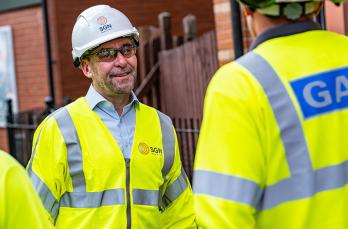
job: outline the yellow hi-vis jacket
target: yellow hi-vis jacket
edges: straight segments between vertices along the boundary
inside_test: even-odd
[[[348,108],[348,37],[331,32],[311,29],[289,35],[290,32],[312,24],[308,22],[285,26],[286,33],[280,36],[270,38],[262,42],[253,50],[237,60],[222,67],[213,78],[208,88],[205,103],[202,127],[195,160],[193,186],[195,208],[198,226],[202,228],[244,229],[253,228],[278,229],[325,229],[330,228],[341,229],[348,228]]]
[[[174,129],[168,117],[152,108],[140,103],[135,106],[136,112],[136,124],[131,159],[125,159],[117,143],[108,129],[96,113],[92,111],[83,97],[70,104],[58,110],[40,124],[34,136],[33,153],[27,168],[33,183],[51,219],[57,228],[170,228],[188,228],[195,227],[193,208],[193,198],[191,188],[181,163],[177,140]]]
[[[26,172],[23,167],[6,153],[0,150],[0,229],[18,229],[29,228],[42,229],[53,228],[52,226],[46,217],[44,208],[34,189]]]

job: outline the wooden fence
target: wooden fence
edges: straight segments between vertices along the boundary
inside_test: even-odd
[[[202,118],[204,95],[208,84],[212,76],[218,67],[218,62],[216,52],[215,33],[211,31],[196,39],[174,49],[162,51],[159,57],[160,62],[161,106],[162,110],[172,118],[177,132],[182,155],[183,164],[189,177],[192,178],[192,170],[194,158],[200,125]]]

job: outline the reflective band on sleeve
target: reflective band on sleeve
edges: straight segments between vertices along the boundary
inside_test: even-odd
[[[69,168],[69,172],[72,179],[73,187],[73,192],[86,192],[85,176],[84,175],[83,170],[82,153],[80,144],[74,124],[70,115],[66,107],[62,107],[54,116],[57,121],[60,130],[65,142],[67,149],[67,153]]]
[[[55,221],[57,217],[59,210],[59,204],[52,193],[46,185],[32,170],[28,170],[29,175],[32,181],[33,185],[37,192],[45,208],[50,214],[53,220]]]
[[[287,91],[279,77],[267,61],[259,55],[253,52],[248,53],[236,61],[250,71],[259,82],[267,96],[278,124],[278,125],[285,150],[287,161],[291,174],[305,173],[305,171],[312,171],[312,167],[309,154],[302,127],[299,117]]]
[[[149,190],[137,189],[133,189],[132,193],[133,199],[133,203],[135,204],[142,205],[155,206],[159,206],[159,191],[157,190]]]
[[[162,169],[162,174],[164,180],[166,176],[170,170],[172,166],[174,161],[175,147],[175,142],[173,128],[172,123],[169,117],[158,111],[158,114],[160,122],[162,135],[162,142],[164,154],[164,165]]]
[[[163,203],[165,207],[167,206],[178,198],[186,189],[188,185],[186,173],[182,167],[181,173],[173,183],[168,186],[163,197]]]
[[[312,196],[319,192],[333,189],[340,188],[348,184],[348,161],[337,165],[325,167],[321,169],[314,171],[309,172],[295,175],[287,179],[283,180],[279,182],[274,185],[267,187],[265,193],[263,202],[262,209],[269,209],[274,207],[282,203],[295,200],[307,198]]]
[[[60,204],[61,207],[80,208],[97,208],[102,206],[117,205],[125,204],[124,197],[124,190],[122,189],[110,189],[112,190],[107,190],[100,192],[68,192],[63,195],[61,199]]]
[[[42,126],[39,131],[38,136],[34,145],[34,146],[30,160],[28,164],[28,170],[31,170],[32,166],[32,161],[34,158],[36,153],[36,149],[39,141],[40,139],[41,133],[44,127],[44,123],[52,116],[57,112],[57,110],[52,113],[46,118],[45,119],[43,122]]]
[[[220,198],[227,200],[245,204],[256,208],[262,194],[262,190],[256,182],[243,178],[210,171],[202,170],[194,170],[193,190],[195,194],[204,194]]]
[[[243,66],[254,75],[262,87],[269,101],[276,119],[280,132],[286,155],[287,162],[289,167],[291,176],[272,185],[267,187],[263,190],[259,188],[257,184],[249,180],[238,177],[200,170],[195,171],[193,187],[195,193],[205,194],[250,205],[260,210],[269,209],[286,202],[312,197],[314,195],[319,192],[344,187],[348,182],[348,161],[339,164],[321,168],[315,171],[313,170],[306,141],[304,137],[301,121],[292,101],[282,81],[267,61],[254,52],[250,52],[236,61]]]

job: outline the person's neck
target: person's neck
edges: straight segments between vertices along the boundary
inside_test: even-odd
[[[283,17],[276,18],[272,18],[261,14],[257,12],[255,12],[253,16],[254,18],[254,27],[256,35],[257,36],[264,32],[265,31],[274,27],[288,24],[293,23],[305,21],[309,21],[311,20],[307,17],[302,17],[295,21],[292,21],[287,19]]]
[[[123,107],[125,107],[129,102],[131,97],[131,93],[125,94],[120,94],[108,95],[102,92],[99,92],[104,98],[114,105],[114,107],[119,116],[120,115],[121,115],[123,111]]]
[[[263,15],[259,13],[255,12],[253,16],[254,18],[254,27],[256,35],[257,36],[269,29],[274,27],[286,24],[291,23],[290,21],[283,18],[272,19],[267,16]]]
[[[123,111],[123,109],[130,101],[131,94],[119,94],[115,95],[111,95],[113,96],[105,95],[104,96],[107,100],[113,104],[115,109],[119,116],[120,115],[121,115]]]

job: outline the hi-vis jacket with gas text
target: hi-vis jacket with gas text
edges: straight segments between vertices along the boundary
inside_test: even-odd
[[[208,88],[205,103],[203,121],[196,154],[193,186],[197,224],[203,228],[222,228],[309,229],[332,228],[339,229],[348,228],[348,146],[348,37],[331,32],[319,30],[312,22],[303,22],[272,29],[260,36],[258,46],[242,57],[218,70]]]
[[[92,111],[84,98],[80,98],[71,104],[58,110],[44,120],[35,133],[32,158],[28,165],[28,171],[36,189],[52,221],[57,228],[175,228],[189,228],[195,226],[193,210],[193,200],[191,188],[181,164],[177,140],[174,129],[168,117],[152,108],[140,103],[135,106],[136,112],[136,124],[131,159],[125,159],[117,143],[110,132],[96,113]]]

